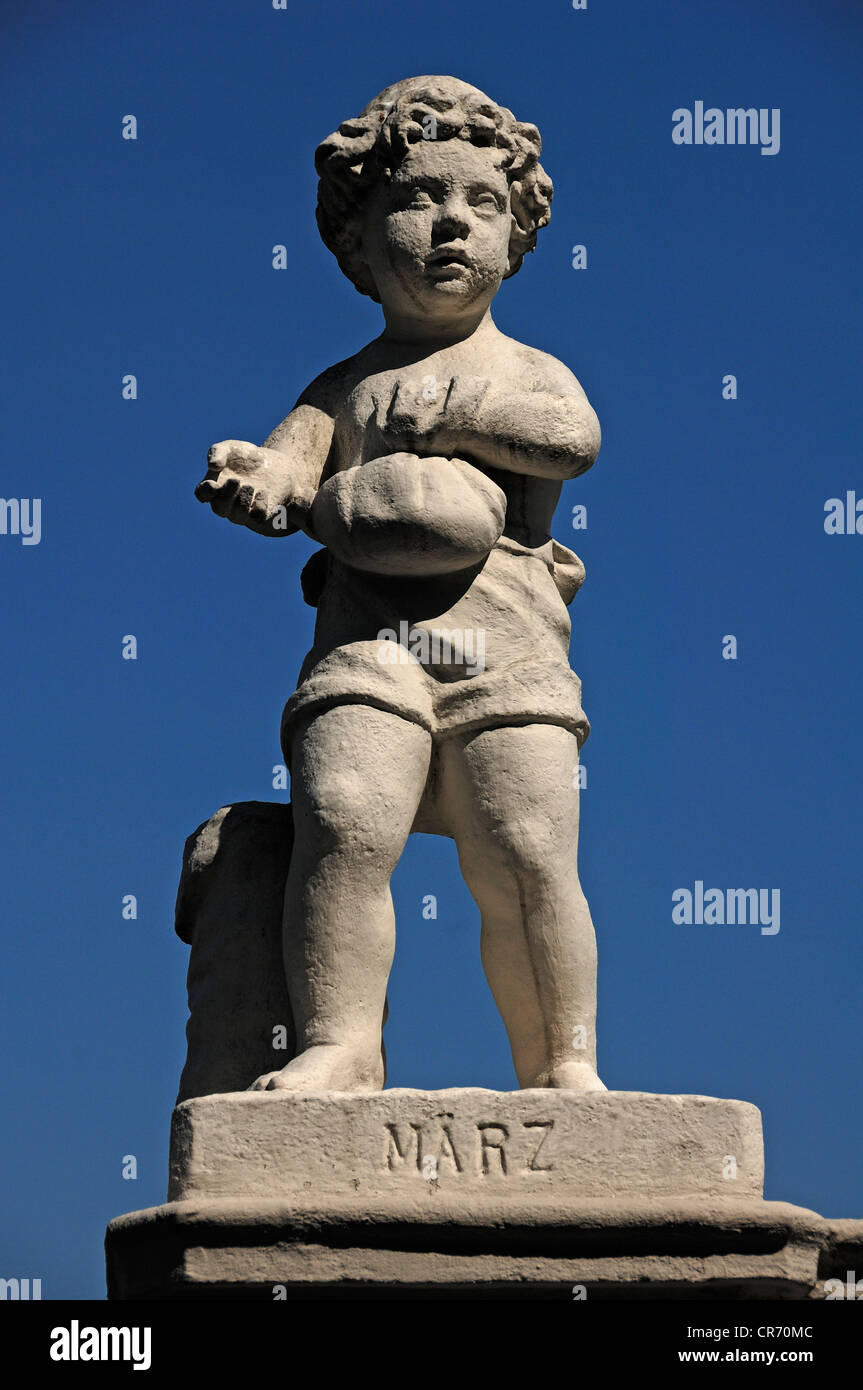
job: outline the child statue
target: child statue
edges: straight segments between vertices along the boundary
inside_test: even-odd
[[[383,1087],[382,1023],[396,934],[389,880],[412,829],[452,836],[464,878],[480,909],[482,965],[506,1027],[519,1086],[603,1091],[595,1058],[596,952],[594,930],[577,871],[579,749],[588,732],[578,679],[568,664],[569,605],[585,573],[577,557],[549,536],[562,483],[591,467],[601,445],[598,420],[575,376],[555,358],[500,333],[489,309],[502,281],[517,272],[550,215],[552,186],[539,163],[540,133],[475,88],[451,77],[419,77],[393,84],[317,148],[319,232],[356,288],[382,305],[385,327],[379,338],[316,378],[262,447],[230,439],[210,449],[208,475],[195,491],[217,514],[266,536],[282,537],[301,529],[323,545],[303,571],[304,594],[318,609],[314,643],[283,715],[282,743],[291,774],[295,834],[284,906],[284,962],[298,1041],[294,1060],[254,1081],[255,1090],[374,1091]]]

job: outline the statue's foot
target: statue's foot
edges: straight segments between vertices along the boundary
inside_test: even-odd
[[[540,1074],[530,1085],[537,1087],[583,1091],[607,1091],[606,1087],[599,1077],[596,1071],[589,1063],[569,1059]]]
[[[268,1072],[257,1078],[248,1089],[255,1091],[276,1091],[311,1092],[320,1091],[373,1092],[382,1090],[384,1082],[384,1063],[379,1050],[372,1056],[344,1045],[322,1044],[308,1048],[280,1070]]]

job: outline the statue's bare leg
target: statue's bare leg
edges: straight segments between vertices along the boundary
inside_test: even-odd
[[[509,1036],[519,1086],[605,1090],[596,1072],[596,936],[577,872],[579,797],[577,782],[578,745],[574,735],[560,726],[533,724],[494,728],[448,738],[441,746],[441,806],[457,844],[462,871],[482,916],[481,950],[484,970]]]
[[[420,726],[369,706],[339,705],[311,719],[296,732],[292,748],[292,800],[295,836],[285,894],[284,953],[287,983],[297,1035],[298,1055],[281,1070],[263,1074],[250,1089],[375,1091],[384,1083],[381,1033],[388,978],[394,954],[395,924],[389,881],[407,839],[426,783],[432,739]]]

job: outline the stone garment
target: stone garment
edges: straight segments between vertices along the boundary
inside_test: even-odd
[[[282,745],[287,759],[297,722],[336,704],[366,703],[417,723],[437,738],[497,725],[530,722],[563,725],[583,743],[590,727],[581,705],[581,682],[569,665],[568,653],[571,625],[567,609],[584,577],[584,566],[575,554],[551,538],[532,548],[504,534],[481,564],[455,574],[418,579],[375,575],[347,567],[327,551],[318,551],[307,564],[302,580],[306,601],[318,607],[315,641],[302,666],[297,689],[286,704],[282,722]],[[427,662],[411,654],[412,641],[421,633],[450,633],[452,650],[431,641]],[[402,635],[399,648],[380,637],[387,631]]]

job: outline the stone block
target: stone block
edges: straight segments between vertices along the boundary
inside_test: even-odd
[[[277,803],[247,802],[223,807],[187,839],[175,915],[176,933],[191,946],[187,980],[190,1017],[186,1026],[187,1054],[177,1099],[243,1090],[261,1074],[294,1056],[295,1035],[282,958],[281,925],[284,890],[293,838],[291,806]],[[273,1027],[284,1026],[286,1049],[273,1051]]]
[[[643,1200],[691,1196],[758,1200],[763,1192],[763,1148],[760,1112],[750,1103],[708,1097],[531,1089],[507,1093],[471,1088],[431,1092],[397,1088],[373,1094],[257,1092],[203,1097],[183,1102],[173,1114],[169,1195],[170,1200],[232,1198],[323,1202],[348,1197],[366,1200],[369,1210],[385,1210],[392,1199],[413,1201],[422,1209],[442,1197],[468,1201],[495,1193],[503,1218],[511,1201],[553,1208],[559,1200],[636,1197]]]
[[[802,1300],[819,1296],[819,1256],[828,1237],[826,1224],[818,1214],[783,1203],[709,1198],[654,1201],[559,1198],[554,1208],[521,1202],[501,1203],[497,1195],[466,1201],[428,1192],[424,1206],[401,1195],[383,1213],[356,1197],[324,1206],[229,1200],[175,1202],[117,1218],[107,1229],[108,1287],[111,1299],[370,1298],[657,1300]]]

